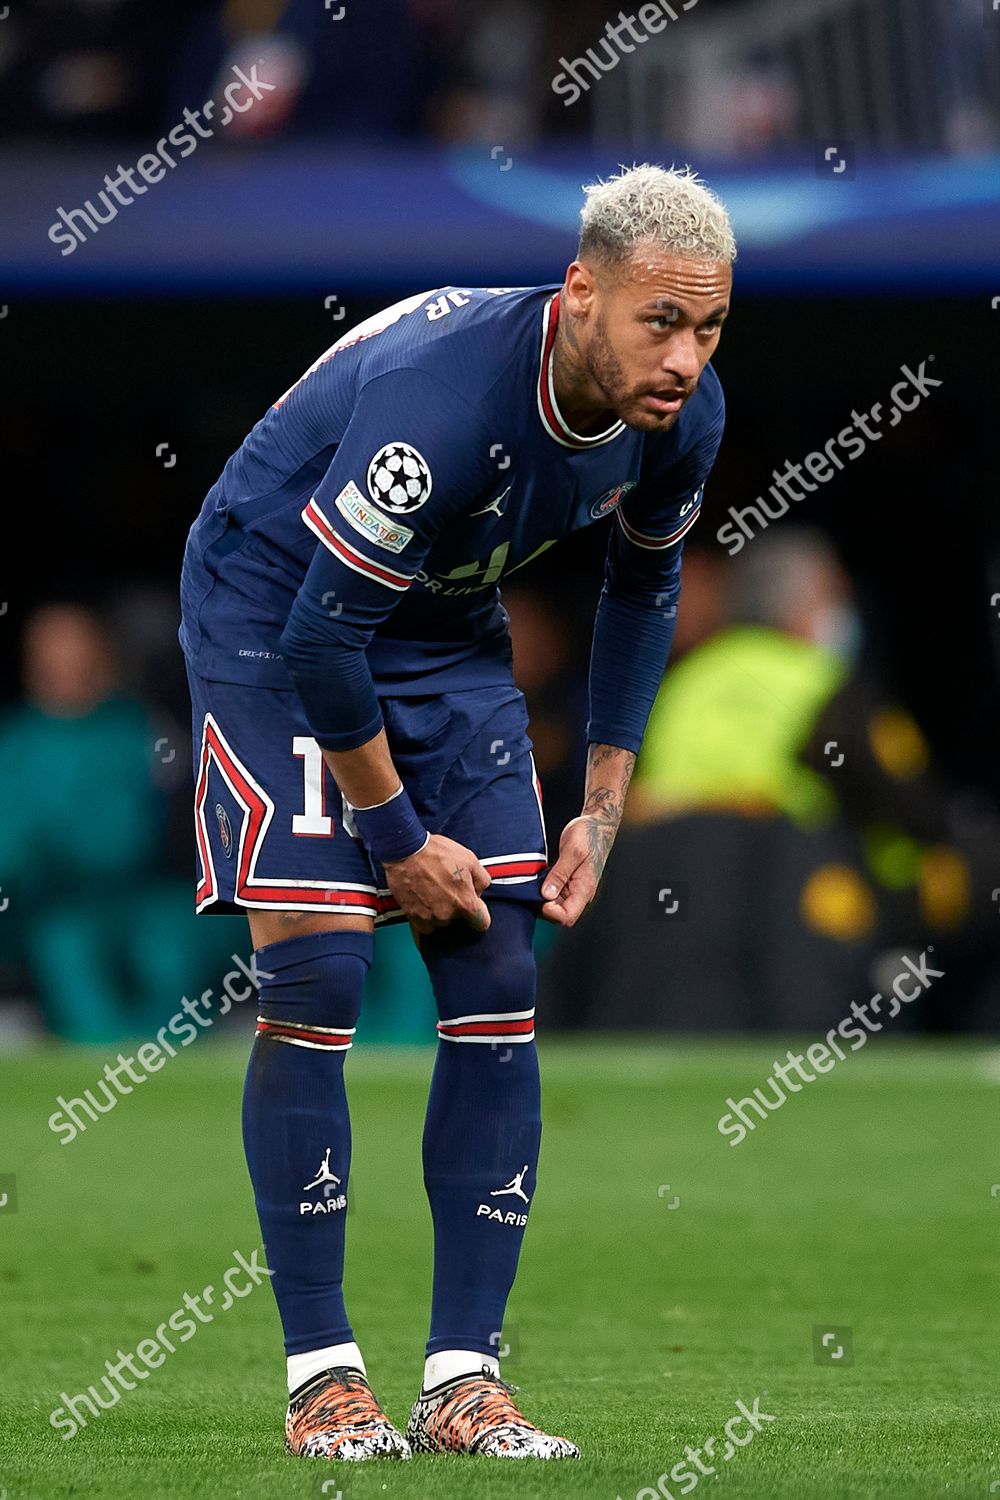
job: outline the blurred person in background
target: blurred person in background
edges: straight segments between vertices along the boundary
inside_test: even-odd
[[[935,50],[935,82],[941,93],[945,115],[945,141],[948,149],[958,155],[971,155],[995,150],[1000,142],[1000,101],[997,90],[995,56],[991,58],[990,39],[983,34],[984,6],[977,0],[935,0],[933,9],[937,42]],[[987,22],[995,19],[998,7],[989,0],[985,8]]]
[[[712,616],[717,584],[730,622],[690,648],[669,672],[653,708],[617,862],[605,877],[601,923],[568,936],[545,976],[547,1008],[567,1025],[586,1025],[602,1014],[606,1025],[721,1029],[822,1027],[831,1024],[900,951],[918,952],[929,940],[947,938],[951,982],[940,986],[923,1024],[997,1023],[995,911],[972,893],[1000,887],[996,813],[984,808],[970,821],[959,793],[934,771],[929,746],[911,715],[893,701],[877,671],[859,660],[860,624],[848,581],[831,549],[818,535],[798,531],[758,537],[734,564],[686,570],[677,634],[683,647]],[[695,584],[690,627],[686,623],[689,576]]]
[[[821,778],[797,758],[821,709],[843,682],[857,627],[847,580],[827,545],[817,537],[801,535],[759,538],[733,566],[726,584],[726,610],[731,623],[692,650],[671,672],[656,701],[635,780],[646,815],[675,815],[692,807],[728,808],[742,813],[781,812],[807,827],[823,820],[831,810],[831,797]]]
[[[860,656],[861,626],[849,583],[828,544],[814,533],[759,537],[732,568],[725,588],[731,623],[676,667],[656,702],[636,779],[642,794],[632,806],[648,815],[676,816],[691,808],[732,810],[747,816],[782,814],[802,829],[838,829],[845,843],[842,858],[818,863],[801,888],[799,918],[810,930],[835,941],[895,950],[948,934],[953,961],[995,957],[995,908],[973,901],[973,891],[991,891],[1000,880],[996,811],[984,805],[970,818],[959,792],[935,769],[931,748],[912,715],[894,699],[876,664]]]
[[[174,758],[144,705],[121,692],[115,655],[106,629],[95,612],[75,604],[48,604],[29,617],[23,639],[24,703],[0,716],[0,939],[7,958],[20,961],[28,969],[49,1029],[70,1041],[107,1044],[154,1031],[179,1009],[184,992],[193,994],[205,945],[202,932],[190,913],[185,882],[162,877],[158,863],[166,810],[165,794],[155,778],[159,762]]]
[[[221,96],[235,66],[248,72],[256,65],[260,78],[272,86],[250,110],[233,118],[224,132],[228,140],[269,137],[278,134],[335,134],[336,141],[361,139],[396,143],[425,134],[429,104],[450,64],[449,46],[458,18],[456,0],[312,0],[227,0],[195,18],[178,54],[167,115],[171,121],[180,117],[183,107]]]
[[[689,613],[686,575],[678,615],[678,635],[688,650],[666,676],[654,705],[634,781],[630,820],[598,900],[604,919],[568,936],[545,976],[546,1006],[567,1025],[588,1025],[603,1013],[605,1025],[717,1029],[810,1025],[866,974],[874,916],[852,841],[836,825],[836,799],[821,775],[797,759],[823,708],[844,681],[854,627],[849,585],[830,549],[817,536],[773,533],[757,538],[734,565],[708,557],[693,571]],[[831,870],[799,917],[803,889],[818,868]]]

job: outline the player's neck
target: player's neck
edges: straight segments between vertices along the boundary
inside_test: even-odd
[[[571,430],[582,437],[606,430],[615,420],[614,411],[605,404],[603,395],[587,371],[571,319],[562,312],[559,319],[553,351],[553,381],[555,398],[561,415]]]

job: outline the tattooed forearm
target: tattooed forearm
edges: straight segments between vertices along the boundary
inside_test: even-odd
[[[594,874],[599,881],[612,847],[618,824],[602,823],[585,814],[585,827],[588,843],[588,852]]]
[[[606,862],[623,815],[626,797],[636,760],[635,753],[613,746],[594,744],[589,747],[585,801],[581,815],[585,820],[591,859],[599,879]]]
[[[617,821],[620,821],[636,760],[636,753],[614,746],[593,743],[589,747],[587,764],[585,814],[590,811],[592,803],[609,813],[613,807],[617,807]]]

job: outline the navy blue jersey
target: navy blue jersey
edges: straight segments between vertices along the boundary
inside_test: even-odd
[[[338,750],[362,744],[381,727],[378,695],[434,693],[510,681],[510,645],[498,586],[572,531],[591,524],[610,525],[607,571],[594,645],[590,736],[636,749],[665,661],[678,592],[681,540],[698,517],[704,484],[721,440],[725,412],[721,387],[710,365],[670,431],[645,435],[617,422],[601,433],[583,438],[570,430],[555,403],[552,363],[559,312],[559,288],[441,289],[405,300],[355,328],[329,349],[256,425],[213,487],[189,536],[182,578],[182,645],[194,670],[206,679],[298,689],[318,742]]]

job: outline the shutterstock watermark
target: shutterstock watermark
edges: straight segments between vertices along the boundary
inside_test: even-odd
[[[729,1138],[729,1146],[738,1146],[756,1126],[783,1105],[789,1095],[801,1092],[804,1085],[817,1081],[816,1074],[809,1073],[803,1064],[807,1061],[820,1074],[828,1073],[847,1057],[839,1041],[851,1040],[850,1052],[855,1052],[864,1047],[870,1035],[883,1029],[884,1022],[872,1019],[868,1014],[879,1015],[884,997],[879,991],[867,1004],[851,1003],[849,1015],[827,1033],[825,1041],[810,1045],[804,1054],[787,1049],[785,1062],[774,1061],[774,1071],[766,1081],[772,1092],[767,1097],[762,1087],[756,1087],[752,1096],[736,1101],[727,1097],[728,1110],[717,1122],[718,1131]],[[903,970],[893,979],[887,1020],[895,1019],[903,1007],[922,996],[935,980],[944,976],[945,971],[931,968],[927,956],[934,948],[927,948],[916,961],[903,955]],[[748,1115],[751,1110],[757,1114],[758,1122]],[[796,1082],[790,1076],[793,1072],[800,1081]]]
[[[596,48],[590,47],[583,56],[569,60],[562,56],[559,60],[562,70],[552,80],[551,89],[563,99],[565,108],[573,105],[605,74],[613,70],[625,55],[633,53],[652,36],[664,30],[669,22],[679,20],[678,12],[665,0],[654,0],[640,7],[637,14],[620,11],[617,21],[606,23],[602,57]],[[699,0],[683,0],[679,7],[682,13],[693,9]],[[626,32],[631,41],[624,40]]]
[[[704,1462],[702,1458],[715,1459],[716,1436],[709,1436],[698,1449],[689,1444],[684,1449],[685,1457],[659,1476],[654,1485],[646,1486],[637,1492],[634,1500],[675,1500],[675,1492],[668,1485],[677,1485],[676,1496],[688,1495],[697,1487],[702,1477],[718,1476],[718,1470],[714,1464]],[[763,1428],[763,1424],[777,1420],[777,1416],[760,1410],[761,1397],[757,1396],[750,1408],[741,1400],[736,1401],[737,1413],[724,1424],[725,1445],[719,1457],[722,1462],[730,1462],[739,1449],[747,1447]],[[737,1429],[744,1423],[748,1426],[745,1435],[737,1436]],[[616,1500],[624,1500],[619,1494]]]
[[[105,1360],[106,1374],[84,1391],[71,1396],[65,1391],[60,1393],[60,1403],[49,1415],[50,1426],[61,1431],[62,1440],[68,1441],[89,1424],[81,1408],[94,1420],[117,1405],[123,1393],[134,1391],[138,1383],[164,1364],[169,1354],[175,1353],[177,1344],[184,1344],[196,1335],[199,1326],[214,1322],[214,1314],[206,1310],[213,1303],[216,1287],[211,1284],[197,1294],[185,1293],[180,1307],[158,1325],[153,1336],[140,1340],[133,1352],[116,1351],[115,1361]],[[266,1267],[257,1263],[263,1249],[254,1249],[249,1260],[234,1250],[234,1263],[223,1274],[223,1295],[218,1311],[225,1313],[274,1273]],[[177,1336],[176,1343],[167,1335],[167,1329]],[[131,1380],[122,1372],[126,1369],[135,1380]],[[238,1289],[237,1278],[243,1283],[243,1290]]]
[[[789,502],[799,502],[835,477],[846,466],[844,460],[853,461],[862,456],[871,444],[881,440],[884,434],[871,426],[883,421],[883,403],[878,402],[867,412],[851,411],[852,423],[827,442],[822,451],[812,451],[798,464],[787,461],[783,471],[773,470],[774,483],[767,491],[779,508],[771,510],[762,497],[740,510],[730,505],[728,512],[732,521],[723,524],[716,533],[717,540],[727,547],[728,557],[736,556],[751,539],[789,511]],[[892,388],[889,427],[897,426],[903,415],[914,411],[933,389],[945,383],[926,374],[926,366],[936,358],[932,355],[922,361],[916,373],[905,363],[899,369],[904,378]],[[903,401],[908,388],[913,394]],[[805,477],[803,469],[808,471],[810,478]]]
[[[240,956],[233,954],[235,966],[223,979],[221,1003],[216,1016],[209,1013],[214,1000],[212,988],[206,989],[197,1001],[182,997],[181,1007],[156,1034],[156,1040],[141,1044],[134,1055],[119,1053],[115,1064],[107,1063],[97,1089],[103,1093],[103,1102],[99,1102],[94,1090],[87,1088],[81,1098],[66,1099],[59,1095],[56,1103],[61,1107],[48,1118],[49,1129],[61,1136],[60,1145],[68,1145],[92,1123],[115,1108],[119,1099],[134,1092],[133,1085],[141,1085],[164,1067],[168,1059],[179,1055],[175,1042],[182,1048],[191,1045],[202,1031],[211,1027],[218,1018],[226,1015],[235,1003],[241,1003],[257,994],[260,980],[275,977],[266,971],[258,969],[254,954],[248,967]],[[243,976],[250,982],[239,993],[235,983]],[[131,1081],[124,1083],[122,1073]]]
[[[166,170],[175,168],[178,160],[193,154],[201,140],[210,139],[215,133],[214,127],[204,124],[215,114],[216,102],[210,99],[198,109],[184,108],[182,119],[156,143],[155,151],[143,154],[132,168],[117,164],[117,176],[104,175],[104,187],[95,195],[104,212],[103,217],[93,200],[86,200],[83,207],[67,210],[60,206],[57,210],[58,220],[49,227],[48,237],[54,245],[62,245],[61,256],[68,256],[117,216],[120,208],[130,205],[164,177]],[[234,78],[223,91],[224,102],[218,122],[223,129],[238,115],[244,114],[266,93],[274,90],[278,85],[260,80],[255,63],[248,73],[238,66],[232,67]],[[168,149],[168,142],[177,154],[176,158]],[[142,180],[136,181],[136,172]]]

